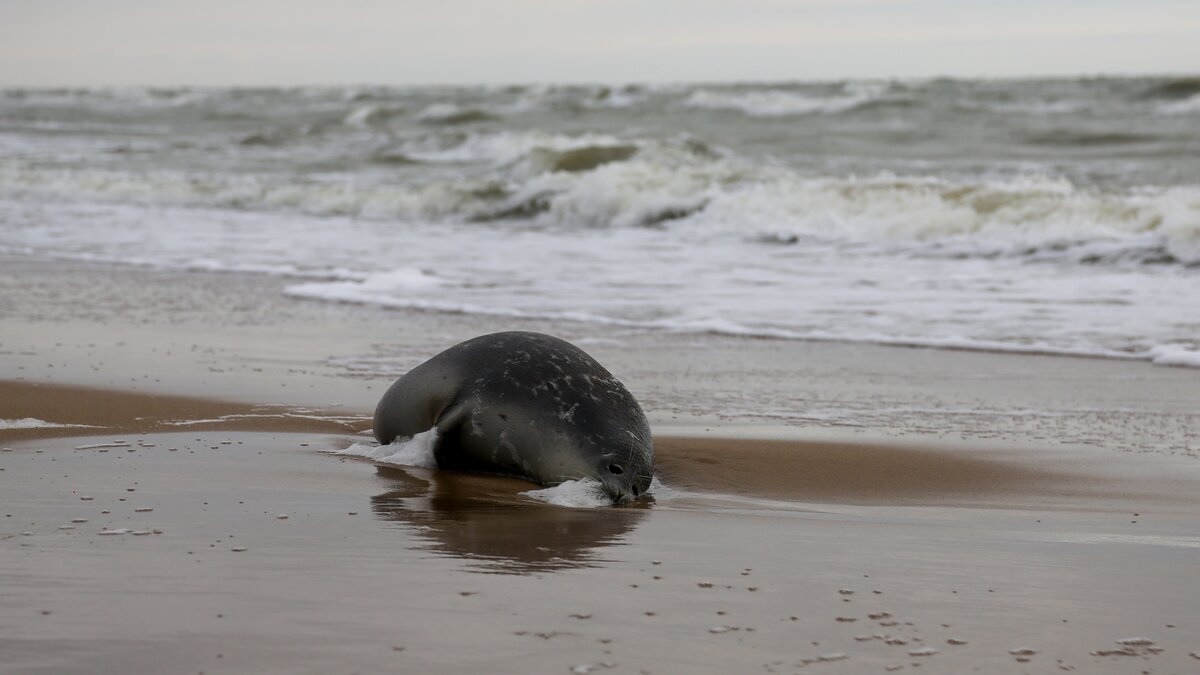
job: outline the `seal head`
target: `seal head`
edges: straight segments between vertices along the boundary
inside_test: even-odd
[[[583,478],[597,479],[608,495],[618,502],[640,497],[648,490],[652,476],[653,450],[648,423],[639,405],[623,384],[583,350],[558,338],[533,332],[505,332],[480,336],[445,350],[398,379],[383,396],[374,414],[375,439],[384,444],[437,427],[437,438],[434,453],[439,468],[519,476],[548,486]]]

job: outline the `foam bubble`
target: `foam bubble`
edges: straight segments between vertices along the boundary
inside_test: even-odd
[[[721,91],[704,89],[693,91],[684,102],[685,106],[694,108],[735,110],[754,117],[775,117],[816,113],[831,113],[849,110],[877,97],[882,93],[882,86],[860,86],[831,96],[814,96],[786,90]]]
[[[96,428],[92,425],[74,424],[69,424],[50,422],[34,418],[21,418],[19,419],[0,419],[0,430],[12,430],[46,428]]]
[[[604,506],[611,506],[613,502],[612,498],[604,491],[601,483],[593,478],[584,478],[576,480],[569,480],[555,486],[524,492],[520,494],[542,501],[559,506],[582,508],[592,508]]]
[[[437,441],[437,430],[435,426],[427,431],[415,435],[410,438],[398,439],[387,445],[356,443],[340,451],[334,451],[334,454],[364,457],[381,463],[428,468],[438,468],[434,452]]]
[[[288,286],[284,292],[288,295],[346,302],[386,304],[392,298],[426,291],[445,284],[445,280],[439,278],[429,272],[414,268],[400,268],[366,276],[357,281],[351,280],[329,282],[313,282]]]
[[[1159,365],[1191,367],[1200,368],[1200,348],[1194,345],[1159,345],[1151,348],[1148,352],[1149,357],[1152,362]]]

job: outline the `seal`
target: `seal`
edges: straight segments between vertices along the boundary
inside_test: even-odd
[[[637,401],[617,378],[581,349],[559,338],[532,332],[500,332],[476,337],[443,351],[399,378],[381,398],[374,415],[374,437],[382,444],[437,428],[434,456],[440,469],[514,475],[548,486],[583,478],[595,479],[616,503],[644,496],[652,479],[653,447],[648,423]]]

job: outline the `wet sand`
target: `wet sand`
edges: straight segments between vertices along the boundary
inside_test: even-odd
[[[4,608],[0,615],[0,671],[27,673],[188,672],[568,672],[580,666],[596,672],[1009,672],[1193,672],[1200,580],[1200,501],[1173,475],[1121,478],[1001,449],[919,449],[898,444],[852,444],[701,436],[656,438],[664,489],[653,503],[624,508],[570,509],[543,504],[519,494],[534,486],[519,480],[394,467],[328,454],[363,438],[314,410],[295,416],[240,404],[11,382],[0,385],[0,417],[105,425],[105,432],[42,429],[0,431]],[[165,425],[224,416],[228,419],[164,432]]]
[[[82,426],[0,429],[0,667],[3,673],[709,672],[1200,673],[1200,463],[1200,377],[1193,371],[1097,360],[630,333],[592,336],[587,327],[284,302],[275,280],[6,259],[0,275],[0,418]],[[518,480],[391,467],[327,453],[363,440],[376,399],[396,374],[462,337],[508,327],[556,332],[584,345],[631,387],[651,417],[662,482],[654,501],[624,508],[570,509],[543,504],[519,494],[533,486]],[[374,353],[371,370],[341,357]]]

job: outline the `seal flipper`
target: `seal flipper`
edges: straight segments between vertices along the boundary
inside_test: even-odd
[[[439,378],[436,371],[423,364],[399,379],[387,390],[377,406],[374,416],[374,436],[382,444],[388,444],[398,438],[407,438],[426,431],[436,424],[454,399],[456,392],[445,384],[444,378]]]
[[[496,449],[489,441],[489,435],[480,430],[473,407],[455,399],[438,416],[435,424],[438,436],[434,456],[439,469],[478,473],[514,476],[539,482],[530,476],[523,468],[514,462],[506,462],[497,457]]]
[[[462,445],[464,424],[469,424],[470,411],[468,407],[457,401],[452,401],[438,414],[434,425],[437,430],[437,441],[433,451],[436,462],[439,469],[467,471],[477,470],[475,463],[471,460],[470,453],[466,452]]]

